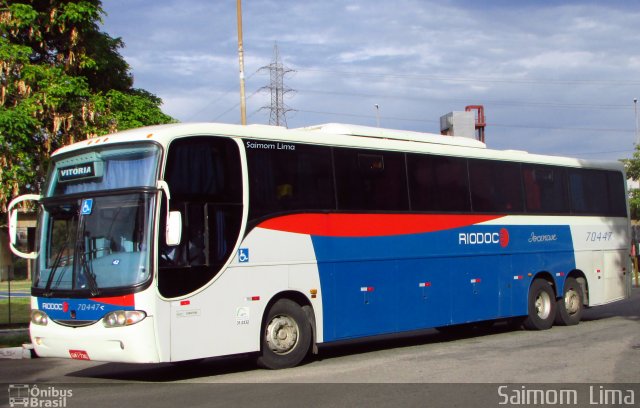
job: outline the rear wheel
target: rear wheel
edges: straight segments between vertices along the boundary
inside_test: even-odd
[[[279,299],[270,309],[265,319],[261,339],[261,353],[257,361],[261,367],[272,369],[288,368],[298,365],[308,354],[311,343],[311,326],[302,308],[294,301],[287,299]]]
[[[543,279],[535,279],[530,287],[528,297],[528,315],[523,324],[526,329],[531,330],[545,330],[552,327],[555,317],[556,302],[554,290],[549,282]]]
[[[566,279],[564,286],[564,294],[557,302],[557,309],[555,319],[556,324],[567,326],[572,325],[576,325],[580,322],[583,309],[583,295],[582,288],[576,279],[570,277]]]

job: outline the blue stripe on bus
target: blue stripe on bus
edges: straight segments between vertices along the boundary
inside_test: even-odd
[[[311,236],[318,264],[323,299],[324,341],[328,341],[515,316],[526,315],[530,274],[546,271],[553,275],[564,271],[563,277],[556,277],[558,287],[562,287],[566,274],[575,268],[575,259],[569,226],[498,226],[477,225],[428,233],[392,236],[350,238],[344,237]]]
[[[87,299],[75,298],[55,298],[37,297],[38,309],[44,311],[53,321],[62,320],[96,321],[104,317],[107,313],[118,310],[134,310],[134,294],[112,297]]]

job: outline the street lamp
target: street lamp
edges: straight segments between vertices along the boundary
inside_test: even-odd
[[[379,110],[379,106],[378,104],[374,104],[374,106],[376,110],[376,123],[377,127],[380,127],[380,121]]]

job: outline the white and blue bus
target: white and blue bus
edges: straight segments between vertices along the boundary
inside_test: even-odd
[[[579,323],[583,309],[626,298],[630,292],[629,222],[624,171],[619,163],[582,160],[489,149],[477,140],[404,131],[333,124],[291,130],[259,125],[177,124],[126,131],[77,143],[55,151],[43,196],[20,196],[10,204],[10,231],[15,229],[18,202],[34,199],[39,209],[37,244],[29,254],[12,247],[15,252],[34,259],[30,334],[38,355],[102,361],[151,363],[180,361],[255,352],[262,367],[281,368],[297,365],[321,343],[510,318],[520,319],[526,328],[539,330]]]

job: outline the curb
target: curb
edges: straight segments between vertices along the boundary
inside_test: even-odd
[[[33,344],[27,343],[29,344],[23,344],[22,347],[14,347],[0,348],[0,359],[27,359],[36,358],[35,350]]]
[[[0,359],[26,359],[37,358],[33,344],[29,343],[25,343],[20,347],[10,347],[0,348]],[[4,329],[0,330],[0,335],[25,334],[29,332],[29,328],[15,328],[13,329]]]

